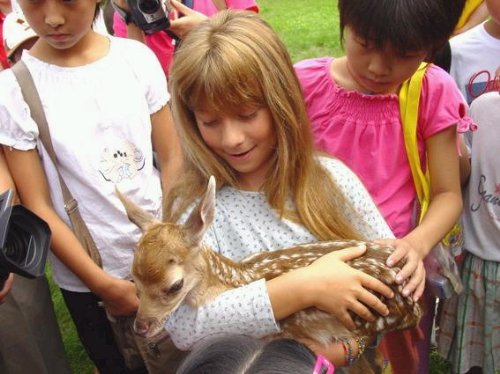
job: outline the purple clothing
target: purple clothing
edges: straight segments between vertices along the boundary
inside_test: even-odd
[[[398,96],[394,94],[367,95],[356,91],[348,91],[336,84],[330,73],[331,57],[303,60],[296,64],[295,68],[302,87],[316,145],[320,149],[337,157],[345,163],[361,178],[397,238],[403,237],[416,225],[416,194],[404,143],[399,107]],[[417,137],[422,166],[425,171],[425,140],[444,129],[457,125],[460,132],[472,123],[466,115],[467,107],[451,76],[432,64],[428,69],[423,81],[420,103]]]

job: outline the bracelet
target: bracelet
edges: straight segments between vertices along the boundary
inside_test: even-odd
[[[357,344],[358,348],[358,352],[356,357],[355,360],[359,359],[359,358],[364,352],[366,348],[366,341],[364,337],[356,337],[354,338]]]
[[[350,338],[338,339],[342,342],[343,350],[344,348],[345,364],[351,366],[355,361],[359,359],[364,352],[366,348],[366,339],[363,337],[355,337],[353,338],[357,345],[358,350],[356,355],[354,358],[352,343]]]
[[[344,353],[344,366],[347,366],[348,364],[348,352],[344,339],[339,339],[342,345]]]
[[[345,361],[346,365],[351,366],[358,357],[357,355],[356,359],[353,355],[353,350],[351,341],[350,337],[345,339],[339,339],[343,344],[345,356]]]

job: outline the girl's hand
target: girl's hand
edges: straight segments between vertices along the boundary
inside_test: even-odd
[[[169,30],[176,34],[181,40],[186,36],[188,32],[205,20],[207,16],[190,8],[186,6],[180,2],[175,0],[170,0],[170,4],[173,10],[170,13],[170,17],[171,17]],[[184,15],[179,18],[179,14]]]
[[[115,278],[111,278],[111,282],[106,288],[105,292],[99,294],[108,313],[115,316],[124,316],[133,315],[138,310],[139,301],[134,283],[130,281]]]
[[[406,296],[413,294],[413,300],[416,301],[422,296],[425,286],[425,270],[423,262],[423,257],[420,251],[415,248],[410,242],[404,239],[386,239],[382,240],[377,240],[376,242],[383,245],[388,245],[395,248],[394,252],[389,257],[387,260],[387,264],[390,268],[403,260],[407,261],[400,271],[396,276],[396,283],[401,284],[408,278],[408,282],[403,290],[403,295]]]
[[[5,281],[3,288],[0,291],[0,304],[4,302],[6,297],[7,297],[10,292],[14,278],[13,274],[11,273],[10,273]]]
[[[322,257],[303,269],[305,273],[304,277],[311,288],[310,292],[312,296],[311,305],[332,314],[347,328],[354,329],[355,325],[349,313],[351,311],[368,321],[374,321],[375,317],[370,310],[371,309],[386,317],[389,312],[387,306],[369,290],[374,291],[388,298],[393,298],[393,292],[389,287],[380,281],[364,273],[349,266],[344,262],[358,257],[364,254],[366,247],[353,247],[335,251]]]

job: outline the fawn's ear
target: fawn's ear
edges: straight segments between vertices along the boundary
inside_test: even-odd
[[[120,200],[125,208],[129,220],[135,224],[144,232],[153,224],[159,223],[161,222],[151,214],[147,212],[135,204],[127,198],[115,187],[115,190]]]
[[[204,196],[192,212],[183,226],[186,231],[188,240],[193,248],[199,245],[205,232],[212,223],[214,218],[216,185],[215,179],[212,175],[209,180],[208,186]]]

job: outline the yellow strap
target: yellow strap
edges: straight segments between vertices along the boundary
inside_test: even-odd
[[[427,210],[430,202],[430,195],[429,176],[427,172],[425,175],[422,169],[418,150],[417,135],[418,113],[420,96],[423,78],[425,74],[428,64],[422,63],[412,77],[403,83],[399,93],[399,104],[403,127],[403,131],[406,150],[415,186],[416,191],[421,207],[419,221],[420,223]]]

